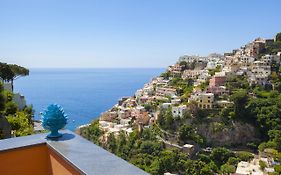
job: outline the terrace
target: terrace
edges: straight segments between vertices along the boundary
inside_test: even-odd
[[[0,166],[1,174],[10,175],[30,175],[34,174],[47,175],[73,175],[80,174],[97,175],[101,174],[103,175],[107,174],[124,175],[135,174],[143,175],[147,173],[120,158],[119,158],[80,136],[68,130],[62,130],[63,136],[54,140],[55,139],[49,140],[46,133],[8,139],[0,140]]]

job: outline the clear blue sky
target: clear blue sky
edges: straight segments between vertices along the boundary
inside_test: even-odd
[[[195,54],[206,55],[213,52],[223,53],[239,47],[257,37],[272,38],[276,33],[281,31],[281,0],[275,0],[146,0],[32,0],[0,0],[0,60],[5,62],[21,64],[30,68],[37,67],[165,67],[175,62],[180,55],[187,54]]]

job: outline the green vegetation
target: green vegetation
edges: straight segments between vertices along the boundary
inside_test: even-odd
[[[174,131],[176,127],[174,121],[174,117],[173,119],[171,108],[167,108],[169,109],[161,109],[158,117],[158,123],[160,127],[166,130],[170,131]]]
[[[261,160],[259,161],[260,169],[264,171],[264,170],[267,166],[265,162]]]
[[[0,77],[2,81],[1,83],[0,81],[0,114],[2,117],[6,117],[11,126],[11,128],[15,136],[22,136],[29,135],[33,133],[33,125],[32,121],[33,115],[33,111],[32,106],[28,106],[23,109],[24,110],[19,110],[18,106],[17,105],[13,100],[13,96],[14,96],[13,92],[10,92],[3,89],[3,85],[2,82],[11,82],[12,84],[12,90],[13,88],[13,81],[19,77],[21,76],[25,76],[29,74],[29,70],[23,67],[17,65],[2,63],[0,63]]]
[[[96,120],[87,127],[81,128],[80,131],[80,135],[97,144],[100,145],[99,137],[104,133],[100,130],[99,126],[99,122],[100,121]]]
[[[195,129],[194,128],[193,129],[191,125],[183,124],[183,125],[179,127],[178,134],[179,132],[179,137],[180,141],[184,142],[185,144],[188,140],[192,140],[198,143],[199,144],[203,144],[203,142],[204,142],[202,137],[196,133]]]

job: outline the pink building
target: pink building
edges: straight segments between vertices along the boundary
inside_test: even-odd
[[[222,75],[215,75],[210,79],[209,86],[209,87],[216,86],[223,86],[225,84],[226,80],[226,76]]]

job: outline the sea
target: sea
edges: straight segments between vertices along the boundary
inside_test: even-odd
[[[124,96],[133,96],[136,90],[142,88],[145,83],[149,82],[152,78],[157,76],[166,69],[162,68],[104,68],[82,69],[41,69],[30,69],[30,75],[25,77],[21,77],[14,82],[14,91],[24,95],[28,105],[32,105],[35,112],[34,119],[39,120],[41,119],[40,112],[42,112],[51,104],[55,103],[61,105],[69,118],[66,128],[73,131],[79,126],[90,123],[93,120],[99,117],[101,113],[109,109],[119,101],[117,100]]]

